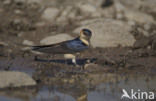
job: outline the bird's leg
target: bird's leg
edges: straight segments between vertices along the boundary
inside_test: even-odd
[[[67,59],[72,59],[72,63],[76,66],[78,66],[77,62],[76,61],[76,56],[72,54],[64,54],[64,57]]]
[[[38,60],[38,56],[35,55],[34,58],[35,62],[36,61]]]
[[[72,58],[72,63],[76,65],[77,65],[76,58]]]
[[[72,63],[73,63],[75,67],[79,67],[81,66],[77,64],[77,62],[76,57],[74,58],[72,58]]]

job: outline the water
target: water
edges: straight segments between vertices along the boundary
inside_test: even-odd
[[[117,74],[104,73],[102,74],[90,74],[80,80],[69,83],[61,84],[63,83],[57,84],[54,82],[50,84],[46,85],[41,85],[40,87],[29,89],[25,89],[6,91],[0,91],[0,101],[120,101],[121,99],[121,95],[123,94],[122,89],[124,89],[130,94],[131,89],[132,89],[137,92],[139,88],[141,93],[142,91],[151,92],[155,92],[156,88],[156,78],[155,76],[136,74],[123,75]],[[129,101],[126,97],[123,101]],[[56,80],[56,82],[60,81],[60,79]]]

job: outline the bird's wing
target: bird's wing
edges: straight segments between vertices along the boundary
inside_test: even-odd
[[[82,51],[86,49],[88,49],[88,45],[87,47],[79,38],[75,38],[77,39],[65,41],[60,43],[48,45],[40,46],[33,46],[32,49],[33,50],[46,53],[57,54],[65,54],[78,52]]]
[[[70,42],[66,43],[66,46],[70,49],[74,51],[82,51],[86,49],[88,49],[88,45],[87,47],[81,40],[77,39],[75,40],[71,40]]]
[[[32,50],[41,52],[45,53],[56,54],[61,54],[72,53],[73,51],[66,46],[66,42],[67,43],[70,41],[65,41],[60,43],[48,45],[38,46],[32,46]]]

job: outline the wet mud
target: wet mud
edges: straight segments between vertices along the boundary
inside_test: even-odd
[[[24,39],[29,39],[38,44],[42,37],[50,35],[49,33],[55,32],[54,35],[57,33],[68,33],[74,37],[77,36],[72,34],[72,30],[77,26],[73,21],[68,21],[67,25],[59,25],[55,24],[47,25],[39,27],[34,24],[40,20],[40,19],[37,17],[41,15],[39,5],[32,5],[16,4],[12,3],[11,5],[7,6],[0,4],[0,11],[2,7],[4,9],[0,15],[0,70],[11,71],[18,71],[25,72],[31,76],[38,84],[34,87],[5,88],[0,90],[0,100],[5,101],[58,101],[99,101],[105,101],[117,99],[120,100],[121,91],[120,90],[128,85],[130,88],[137,87],[141,89],[146,91],[155,89],[156,61],[156,34],[152,35],[146,36],[139,32],[137,28],[144,28],[140,25],[135,26],[131,34],[135,36],[136,41],[133,47],[123,47],[119,45],[118,47],[98,48],[92,48],[88,50],[83,52],[77,56],[77,60],[78,66],[76,66],[72,63],[70,59],[65,59],[60,55],[51,55],[45,54],[39,55],[36,60],[36,54],[28,51],[23,51],[24,46],[22,43]],[[10,9],[15,9],[19,8],[26,13],[17,15]],[[153,24],[153,28],[149,29],[149,33],[154,31],[156,28]],[[111,1],[110,3],[101,5],[104,7],[109,6],[113,3]],[[114,94],[113,96],[110,94]]]

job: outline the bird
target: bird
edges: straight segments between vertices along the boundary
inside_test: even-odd
[[[64,54],[65,59],[66,58],[68,58],[72,59],[72,63],[74,64],[78,64],[76,62],[76,58],[75,54],[86,50],[90,48],[91,46],[90,40],[92,35],[92,31],[89,29],[84,28],[84,29],[81,30],[79,36],[71,40],[69,40],[57,43],[46,45],[36,46],[32,46],[32,50],[34,51],[50,54]]]

